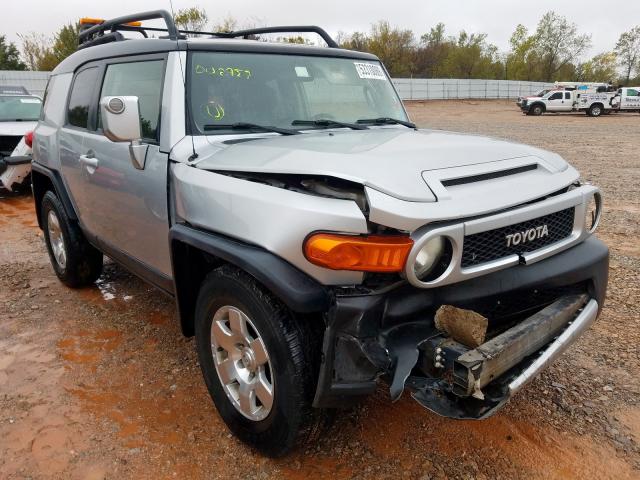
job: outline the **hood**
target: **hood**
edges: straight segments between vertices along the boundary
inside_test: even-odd
[[[426,172],[472,166],[513,159],[528,157],[531,162],[543,164],[551,172],[565,169],[568,165],[559,156],[533,147],[487,137],[434,130],[416,130],[392,127],[388,128],[376,128],[362,131],[342,130],[323,131],[291,136],[269,136],[238,143],[226,143],[218,137],[208,137],[210,143],[197,147],[199,158],[195,166],[201,169],[269,173],[280,173],[330,176],[352,181],[402,200],[428,202],[436,200],[433,189],[429,188]]]
[[[0,121],[0,136],[21,136],[29,131],[34,130],[37,124],[37,121]]]

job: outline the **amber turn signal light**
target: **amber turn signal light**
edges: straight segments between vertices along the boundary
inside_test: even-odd
[[[312,263],[319,266],[335,270],[348,270],[374,272],[399,272],[403,270],[409,253],[413,245],[413,240],[407,236],[386,236],[382,235],[360,236],[318,233],[307,238],[304,245],[304,252],[307,259]]]

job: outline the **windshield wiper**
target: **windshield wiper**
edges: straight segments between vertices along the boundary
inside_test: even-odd
[[[208,124],[203,127],[205,131],[212,130],[257,130],[265,132],[271,132],[278,133],[282,135],[293,135],[300,134],[300,132],[296,130],[264,125],[255,124],[251,123],[239,122],[238,123],[228,124]]]
[[[378,117],[380,118],[366,119],[360,119],[355,123],[362,124],[366,124],[385,125],[396,124],[405,126],[413,129],[417,129],[416,125],[411,122],[397,119],[388,117]]]
[[[352,123],[343,122],[329,119],[319,119],[317,120],[294,120],[291,125],[305,125],[322,127],[326,128],[337,127],[341,127],[348,128],[356,130],[364,130],[369,127]]]

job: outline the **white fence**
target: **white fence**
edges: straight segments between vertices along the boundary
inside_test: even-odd
[[[23,86],[32,94],[42,97],[45,91],[50,72],[30,71],[0,71],[0,86]]]
[[[554,86],[549,83],[502,80],[493,80],[443,79],[426,79],[394,78],[393,82],[403,100],[431,100],[454,99],[510,99],[525,95],[530,95],[542,89]],[[50,72],[22,71],[0,71],[0,85],[23,86],[32,93],[41,96],[43,95]]]
[[[467,79],[426,79],[404,78],[394,78],[393,82],[400,96],[404,100],[478,99],[512,99],[521,96],[531,95],[545,88],[553,87],[552,83],[503,80]]]

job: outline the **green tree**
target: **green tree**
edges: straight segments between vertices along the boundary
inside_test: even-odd
[[[579,67],[578,72],[578,77],[581,81],[590,82],[603,82],[614,83],[618,75],[617,68],[618,59],[614,52],[605,52],[597,55]]]
[[[20,58],[19,52],[15,44],[7,41],[5,35],[0,35],[0,70],[26,70],[27,66],[25,64]]]
[[[239,29],[239,24],[238,20],[233,17],[228,15],[222,21],[217,23],[212,26],[212,31],[217,32],[231,32],[235,30]],[[253,28],[248,24],[242,27],[244,29]]]
[[[69,24],[64,26],[51,37],[47,37],[41,34],[34,32],[29,33],[19,36],[22,42],[22,51],[23,57],[30,70],[51,71],[66,58],[77,50],[79,26],[78,24]]]
[[[178,28],[185,30],[198,31],[205,31],[207,25],[209,20],[206,12],[203,8],[195,7],[188,7],[190,8],[179,9],[174,16],[174,20]]]
[[[446,76],[453,78],[498,78],[501,76],[502,68],[497,58],[497,47],[487,44],[486,40],[487,35],[483,33],[468,33],[462,30],[456,39],[451,39],[452,46],[449,50],[448,55],[445,61]]]
[[[615,48],[620,64],[624,69],[625,74],[624,79],[626,85],[629,85],[630,79],[634,71],[640,70],[640,24],[627,32],[621,34]]]
[[[310,45],[314,45],[314,43],[308,39],[300,35],[296,36],[277,37],[276,39],[278,42],[294,44]]]
[[[337,41],[342,48],[358,51],[369,52],[369,39],[366,33],[360,32],[355,32],[351,34],[347,34],[341,33],[338,36]]]
[[[582,56],[591,47],[591,37],[587,34],[579,34],[576,24],[570,22],[564,17],[550,10],[545,14],[539,22],[535,34],[535,47],[540,58],[542,79],[546,81],[557,79],[562,69]]]
[[[56,60],[53,54],[51,47],[52,40],[44,35],[33,32],[18,35],[22,43],[22,56],[29,70],[51,71],[57,64]]]
[[[343,47],[355,50],[370,52],[378,56],[386,66],[392,76],[409,76],[413,73],[414,43],[414,36],[412,30],[405,30],[391,26],[387,21],[381,21],[372,25],[370,33],[366,34],[360,32],[356,32],[342,39],[341,43]]]
[[[429,32],[421,36],[419,49],[417,49],[414,62],[416,73],[421,76],[434,78],[444,76],[444,65],[445,61],[448,56],[452,46],[445,33],[445,24],[439,23],[431,28]]]
[[[510,39],[510,51],[507,55],[505,65],[507,78],[515,80],[535,81],[541,79],[540,72],[540,59],[536,47],[535,36],[530,35],[526,27],[522,25],[518,25],[515,30]]]

